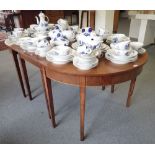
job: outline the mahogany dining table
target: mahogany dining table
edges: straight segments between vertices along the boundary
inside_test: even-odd
[[[126,105],[128,108],[131,104],[131,99],[136,81],[137,76],[141,73],[144,65],[147,62],[148,56],[147,52],[143,54],[138,56],[138,59],[134,62],[122,65],[114,64],[105,58],[100,58],[98,66],[92,69],[87,71],[83,71],[78,69],[71,63],[70,63],[63,65],[57,65],[50,62],[45,59],[28,52],[26,52],[17,45],[12,45],[8,47],[12,50],[13,55],[17,54],[18,52],[21,65],[21,71],[23,75],[29,94],[29,97],[32,98],[30,88],[25,61],[27,61],[36,66],[40,69],[41,77],[42,77],[42,81],[45,93],[45,97],[48,111],[53,127],[56,127],[56,125],[54,107],[52,89],[51,84],[51,80],[54,80],[59,82],[62,83],[73,85],[79,87],[80,91],[80,140],[83,141],[84,139],[84,125],[85,113],[86,87],[89,86],[101,86],[112,85],[112,89],[111,90],[113,93],[114,89],[114,85],[128,81],[131,81],[129,89],[127,98]]]

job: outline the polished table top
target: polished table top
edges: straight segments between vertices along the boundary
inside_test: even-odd
[[[146,63],[148,58],[148,54],[147,53],[141,54],[143,55],[138,55],[138,59],[134,62],[133,62],[126,64],[121,65],[117,64],[115,64],[111,62],[105,58],[104,57],[99,59],[99,64],[94,68],[86,71],[82,70],[80,70],[74,66],[72,62],[68,63],[69,64],[60,65],[54,64],[46,60],[46,58],[42,58],[32,53],[24,52],[22,51],[24,50],[17,45],[12,45],[11,48],[21,54],[30,59],[33,59],[33,61],[39,63],[44,66],[48,68],[49,70],[53,70],[53,71],[65,74],[75,75],[80,76],[103,76],[121,73],[132,70],[134,70],[142,66]]]

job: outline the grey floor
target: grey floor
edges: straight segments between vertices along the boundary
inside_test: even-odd
[[[149,56],[149,61],[145,66],[142,73],[138,78],[132,99],[132,106],[126,109],[125,105],[129,84],[129,82],[123,83],[116,86],[115,94],[110,94],[110,87],[107,87],[105,91],[102,91],[100,87],[89,87],[87,90],[86,117],[85,122],[85,128],[86,138],[84,142],[80,142],[79,137],[79,89],[76,87],[65,85],[55,82],[53,82],[53,89],[56,117],[56,121],[58,125],[54,130],[51,126],[51,123],[48,117],[40,75],[38,69],[28,63],[27,65],[29,76],[32,92],[34,99],[30,102],[28,98],[23,97],[12,58],[11,54],[7,51],[0,52],[0,143],[82,143],[155,143],[155,73],[154,69],[155,65],[155,46],[149,46],[147,49]]]

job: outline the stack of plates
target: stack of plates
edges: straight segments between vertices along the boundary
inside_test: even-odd
[[[108,51],[105,55],[106,59],[110,60],[112,63],[119,64],[127,64],[127,63],[136,61],[138,57],[138,52],[134,50],[132,50],[132,52],[128,55],[118,55],[113,51],[115,50],[112,49],[108,50]]]
[[[71,49],[67,55],[60,55],[60,54],[54,47],[53,49],[47,52],[46,57],[47,60],[55,64],[65,64],[71,62],[73,59],[72,51]]]

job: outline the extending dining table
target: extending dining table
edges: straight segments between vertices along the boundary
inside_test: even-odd
[[[105,58],[100,58],[98,66],[90,70],[86,71],[80,70],[78,69],[71,63],[66,64],[62,65],[57,65],[52,63],[48,61],[44,58],[42,58],[32,53],[26,52],[17,45],[12,45],[8,47],[12,50],[12,53],[18,53],[21,64],[22,70],[26,84],[29,94],[30,97],[31,95],[30,86],[29,84],[25,61],[27,61],[36,66],[40,69],[41,77],[42,77],[42,81],[45,92],[45,97],[48,111],[53,127],[57,127],[56,126],[53,97],[51,84],[51,80],[54,80],[59,82],[62,83],[74,85],[79,87],[80,91],[80,140],[83,141],[84,139],[84,125],[85,113],[86,91],[86,87],[89,86],[100,86],[113,85],[111,90],[113,93],[114,89],[114,85],[128,81],[131,81],[129,89],[127,98],[126,105],[128,108],[131,104],[131,99],[136,81],[137,76],[141,73],[144,65],[147,61],[148,57],[148,54],[146,53],[139,55],[137,61],[133,62],[127,64],[121,65],[114,64]]]

